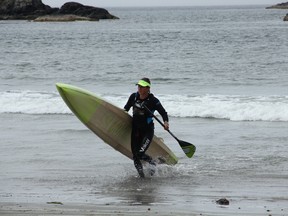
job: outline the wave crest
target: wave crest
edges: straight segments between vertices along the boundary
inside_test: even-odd
[[[257,96],[235,95],[157,95],[171,117],[192,118],[206,118],[225,119],[235,121],[288,121],[288,96]],[[71,112],[57,92],[23,91],[10,91],[0,92],[0,113],[14,113],[37,114],[71,114]],[[129,94],[117,94],[113,95],[98,95],[120,107],[123,107],[128,98]]]

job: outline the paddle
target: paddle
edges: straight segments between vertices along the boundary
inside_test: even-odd
[[[180,146],[186,155],[187,157],[191,158],[194,154],[196,150],[196,148],[193,144],[180,140],[179,140],[169,129],[167,130],[171,136],[177,140]],[[152,114],[155,119],[159,122],[162,127],[166,127],[165,126],[152,112],[152,111],[149,110],[147,106],[144,105],[144,108],[150,113]]]

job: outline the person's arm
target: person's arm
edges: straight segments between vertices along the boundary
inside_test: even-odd
[[[162,105],[158,99],[156,101],[156,109],[162,117],[164,124],[164,128],[165,130],[169,130],[169,120],[168,115],[165,109]]]
[[[128,112],[133,105],[133,104],[135,100],[135,93],[131,94],[125,106],[124,105],[124,110]]]

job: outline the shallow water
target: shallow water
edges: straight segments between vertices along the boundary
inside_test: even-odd
[[[1,125],[1,134],[2,140],[5,145],[1,144],[1,173],[0,184],[5,186],[0,188],[0,197],[2,202],[15,202],[44,203],[54,201],[65,203],[79,203],[111,205],[127,205],[168,206],[172,210],[179,211],[189,207],[190,211],[222,212],[226,214],[230,212],[265,212],[266,207],[276,213],[285,213],[287,201],[287,152],[286,147],[277,134],[286,131],[280,126],[255,122],[233,122],[225,120],[193,119],[171,119],[175,127],[174,131],[181,139],[194,143],[197,147],[197,152],[192,159],[187,158],[175,140],[163,131],[158,131],[159,135],[163,137],[168,145],[180,159],[178,164],[174,166],[159,165],[154,176],[142,180],[137,177],[137,173],[131,160],[120,154],[97,138],[93,133],[89,131],[72,115],[62,116],[56,118],[52,115],[38,116],[18,114],[1,115],[1,122],[6,122],[5,127]],[[222,209],[214,202],[224,196],[230,201],[231,205]],[[266,133],[275,131],[274,135],[268,139]],[[270,148],[271,143],[279,144]],[[228,136],[227,127],[230,131]]]

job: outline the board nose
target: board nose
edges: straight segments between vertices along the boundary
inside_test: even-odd
[[[59,93],[62,98],[73,113],[85,124],[90,121],[91,118],[95,112],[99,103],[91,98],[91,93],[90,93],[83,89],[70,85],[62,83],[56,83],[56,86]]]

